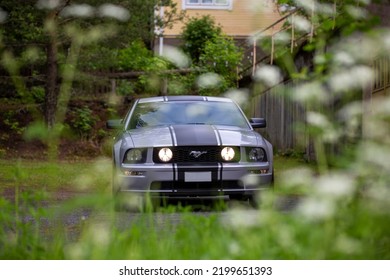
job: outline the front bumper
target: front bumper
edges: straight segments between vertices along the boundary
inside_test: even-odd
[[[273,176],[272,171],[272,166],[267,162],[263,163],[220,163],[191,165],[181,164],[123,164],[116,174],[114,189],[114,193],[119,193],[150,194],[154,196],[167,197],[196,197],[219,196],[250,196],[259,191],[270,188]]]

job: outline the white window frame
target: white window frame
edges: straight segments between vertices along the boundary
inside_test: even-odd
[[[189,0],[182,0],[182,8],[183,10],[190,9],[199,9],[218,10],[232,10],[233,6],[233,0],[227,0],[228,3],[226,4],[218,4],[217,5],[216,0],[212,0],[213,3],[201,3],[202,0],[197,1],[200,2],[197,4],[189,3]]]

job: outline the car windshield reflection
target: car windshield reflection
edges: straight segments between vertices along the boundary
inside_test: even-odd
[[[137,105],[129,123],[128,129],[133,129],[147,127],[173,125],[182,125],[186,124],[197,125],[213,125],[234,126],[244,128],[248,128],[248,123],[240,110],[234,103],[226,102],[189,102],[181,101],[179,102],[159,102],[141,103]]]

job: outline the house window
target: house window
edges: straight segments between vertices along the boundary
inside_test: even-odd
[[[220,9],[231,10],[232,8],[232,4],[233,0],[183,0],[183,9]]]

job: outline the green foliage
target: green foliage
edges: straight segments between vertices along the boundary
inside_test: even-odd
[[[286,62],[288,60],[297,62],[304,55],[301,53],[319,54],[319,56],[325,55],[329,46],[344,38],[360,32],[366,32],[372,29],[378,23],[378,19],[370,14],[367,9],[368,1],[357,1],[353,0],[337,1],[331,0],[319,1],[277,0],[278,4],[290,8],[296,8],[297,12],[295,13],[294,34],[297,46],[291,55],[290,48],[291,41],[279,42],[275,39],[274,56],[277,64],[291,77],[296,78],[296,77],[310,79],[315,76],[319,77],[325,75],[328,71],[329,61],[314,59],[312,65],[304,65],[314,68],[314,71],[305,76],[299,73],[302,69]],[[260,44],[267,52],[271,52],[271,39],[266,36],[260,39]],[[286,32],[284,35],[291,36],[291,21],[287,20],[285,24]],[[306,28],[300,29],[298,22],[306,22]],[[314,36],[309,35],[313,26]],[[288,9],[286,14],[292,10]]]
[[[92,110],[90,109],[86,106],[82,107],[84,108],[77,108],[73,111],[71,112],[72,118],[71,122],[71,126],[79,135],[82,139],[88,139],[91,137],[91,133],[97,120],[96,116],[94,116]]]
[[[30,89],[31,95],[34,101],[34,103],[44,103],[45,99],[45,91],[44,87],[40,86],[35,86]]]
[[[361,109],[368,105],[354,100],[355,95],[364,85],[371,72],[365,63],[372,63],[370,58],[389,54],[388,33],[375,32],[359,33],[360,37],[342,38],[360,28],[363,21],[355,18],[337,26],[335,34],[326,20],[307,50],[314,52],[314,69],[305,69],[298,73],[302,80],[312,79],[287,93],[294,100],[309,109],[304,122],[309,124],[304,136],[313,141],[317,154],[317,163],[314,167],[293,163],[278,156],[275,157],[276,184],[273,192],[262,194],[260,210],[249,209],[242,205],[232,205],[223,210],[198,213],[186,208],[162,208],[159,213],[138,213],[129,227],[124,228],[121,219],[128,221],[128,213],[114,213],[110,187],[112,164],[107,159],[84,163],[30,162],[0,161],[0,187],[6,198],[0,197],[0,259],[264,259],[390,259],[390,199],[389,185],[390,131],[389,96],[370,103],[369,115]],[[197,78],[194,73],[183,78],[173,74],[174,86],[170,89],[179,94],[192,86],[194,80],[211,92],[221,83],[227,82],[223,75],[229,75],[229,69],[222,67],[217,70],[225,74],[207,73]],[[95,120],[89,108],[85,107],[73,111],[71,124],[81,137],[88,138]],[[213,66],[212,54],[216,55],[221,49],[208,39],[201,45],[202,51],[195,59],[203,58],[204,67]],[[55,199],[55,211],[46,207],[50,191],[65,189],[78,196],[63,203]],[[151,93],[159,88],[161,79],[156,75],[140,77],[140,84]],[[37,123],[26,133],[26,137],[44,137],[49,132],[43,125]],[[333,160],[339,163],[333,165],[328,162],[327,148],[329,143],[343,143]],[[73,216],[86,208],[88,214],[70,226],[62,221],[69,215]],[[18,131],[20,124],[12,113],[5,117],[7,128]],[[166,69],[162,60],[143,66],[147,69]],[[71,45],[71,58],[66,66],[74,67],[78,49]],[[74,72],[65,71],[68,85],[63,91],[68,92]],[[295,201],[290,209],[280,209],[281,201]],[[364,118],[365,137],[360,134],[360,121]],[[18,65],[7,63],[12,73]],[[86,34],[82,32],[73,38],[77,41]],[[8,55],[8,62],[19,62]],[[333,38],[343,39],[333,45]],[[96,222],[95,217],[103,217],[103,221]],[[130,50],[124,57],[135,55]],[[292,170],[286,170],[286,165],[292,165]],[[81,196],[88,190],[93,194]],[[104,137],[104,130],[97,133]],[[49,143],[54,139],[46,136]],[[60,124],[56,129],[63,131]],[[278,107],[266,109],[278,110]]]
[[[81,49],[79,62],[78,64],[80,68],[85,71],[107,71],[110,69],[119,69],[118,62],[118,49],[113,49],[103,43],[100,44],[94,44],[84,47],[82,51]]]
[[[182,32],[181,37],[184,42],[183,49],[190,57],[195,64],[199,62],[201,55],[204,54],[205,50],[206,43],[210,40],[212,40],[217,37],[222,33],[221,27],[217,26],[214,19],[210,15],[206,15],[199,18],[191,18],[186,24]]]
[[[214,19],[210,16],[206,15],[199,18],[192,18],[185,26],[182,33],[182,38],[184,42],[183,49],[191,58],[194,64],[194,67],[198,67],[208,74],[202,75],[200,78],[191,76],[181,85],[191,90],[196,82],[198,93],[202,95],[219,95],[230,88],[236,88],[238,79],[238,74],[243,56],[243,51],[237,47],[233,40],[224,34],[223,34],[220,26],[216,26]],[[181,89],[176,82],[176,86],[173,90]]]
[[[119,80],[117,85],[116,92],[118,94],[122,96],[126,96],[131,95],[135,93],[135,83],[127,80]]]
[[[152,64],[153,54],[151,51],[146,48],[143,42],[138,40],[131,43],[129,47],[119,50],[118,55],[118,65],[120,70],[136,70],[140,71],[145,70]]]
[[[83,69],[90,70],[143,70],[149,63],[145,61],[145,66],[140,57],[150,59],[152,44],[155,38],[154,31],[156,27],[164,28],[168,28],[175,22],[183,19],[185,12],[178,11],[177,6],[172,0],[164,1],[165,11],[165,18],[161,19],[158,12],[160,8],[161,2],[153,0],[143,0],[119,1],[110,1],[110,3],[119,5],[127,10],[131,16],[127,22],[110,22],[107,25],[107,20],[103,21],[96,18],[89,20],[79,20],[83,26],[92,24],[99,25],[104,25],[113,30],[112,35],[110,38],[98,43],[83,48],[81,53]],[[107,2],[98,0],[90,4],[96,7]],[[141,51],[138,56],[133,51]],[[136,63],[130,58],[137,59]]]
[[[179,11],[176,1],[170,0],[159,1],[153,0],[133,0],[131,1],[120,2],[128,9],[131,16],[130,20],[120,29],[119,34],[126,35],[122,41],[123,42],[130,42],[141,39],[149,50],[155,38],[155,28],[166,29],[171,28],[174,22],[182,21],[185,16],[185,11]],[[164,6],[164,18],[160,18],[160,10],[161,6]]]
[[[46,37],[43,28],[43,20],[45,15],[44,11],[36,9],[36,0],[30,0],[24,1],[23,5],[15,5],[15,1],[9,0],[2,0],[0,6],[7,14],[7,19],[2,25],[0,31],[3,37],[3,41],[7,43],[7,47],[12,47],[13,51],[17,54],[25,50],[25,46],[33,43],[38,44],[44,41]]]
[[[41,121],[37,121],[35,122],[30,124],[27,128],[23,135],[25,140],[30,141],[35,140],[39,140],[43,142],[43,143],[47,143],[51,140],[50,138],[50,134],[48,130],[46,125],[42,122]]]
[[[3,123],[12,131],[17,134],[21,135],[26,128],[21,126],[19,120],[17,119],[17,115],[15,111],[9,111],[4,113]]]
[[[211,205],[200,213],[191,211],[191,207],[170,206],[155,213],[137,213],[131,223],[121,224],[122,219],[128,221],[129,213],[113,213],[109,192],[111,164],[108,159],[99,159],[94,162],[75,163],[71,162],[56,163],[0,161],[0,180],[2,188],[14,188],[17,195],[15,200],[0,199],[1,212],[0,217],[0,259],[115,259],[152,260],[205,259],[258,260],[262,259],[279,260],[336,260],[353,259],[386,260],[390,257],[389,220],[388,196],[380,196],[385,190],[381,185],[371,185],[373,179],[377,183],[384,183],[384,177],[380,178],[374,174],[360,174],[356,180],[347,173],[336,173],[331,176],[318,176],[301,161],[288,158],[289,168],[284,167],[284,157],[276,157],[280,179],[275,188],[275,193],[264,193],[260,210],[251,210],[242,205],[231,205],[222,210],[217,210]],[[50,197],[44,188],[54,191],[65,186],[68,194],[73,192],[75,197],[65,202],[56,202],[55,212],[39,205],[46,201],[51,201],[57,197]],[[348,192],[342,192],[330,187],[333,192],[320,188],[320,182],[337,183],[339,179],[345,185],[336,185]],[[301,202],[297,207],[288,211],[277,209],[282,200]],[[360,186],[365,186],[371,180],[368,192],[362,193]],[[71,225],[62,222],[68,215],[73,217]],[[78,220],[77,213],[90,213]],[[356,189],[347,187],[352,183]],[[299,186],[301,193],[295,193]]]
[[[216,73],[223,77],[224,81],[227,83],[221,88],[222,92],[226,91],[229,87],[236,87],[237,82],[239,78],[237,73],[240,67],[243,56],[243,51],[237,47],[233,40],[233,39],[223,35],[219,35],[206,42],[204,48],[204,53],[200,57],[199,65],[203,68],[210,72]]]
[[[170,95],[178,95],[195,94],[199,91],[196,88],[196,79],[198,78],[198,74],[196,73],[189,73],[185,75],[176,75],[174,74],[168,75],[168,91]]]

